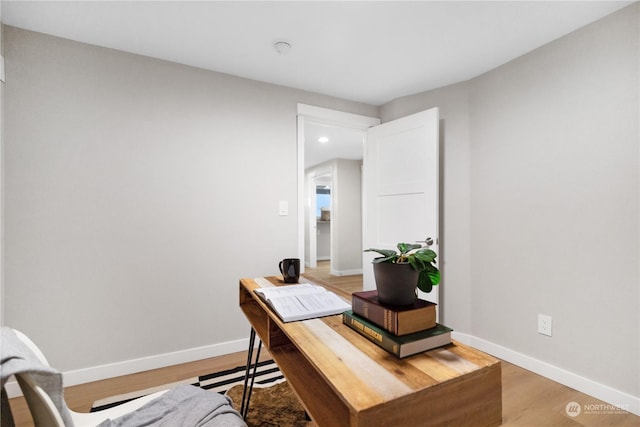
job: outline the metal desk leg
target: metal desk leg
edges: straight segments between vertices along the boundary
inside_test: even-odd
[[[255,362],[253,362],[253,353],[256,335],[255,330],[251,328],[245,375],[244,382],[243,396],[242,397],[240,412],[241,416],[246,420],[249,408],[249,405],[259,360],[262,342],[259,338],[259,340]],[[251,372],[251,368],[253,365],[253,372]],[[251,380],[249,384],[249,376]]]

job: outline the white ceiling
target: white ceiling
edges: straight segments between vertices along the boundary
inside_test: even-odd
[[[443,1],[272,2],[224,1],[3,1],[1,12],[2,21],[10,25],[84,42],[217,71],[376,105],[381,105],[395,98],[467,80],[494,68],[631,3],[627,1],[471,1],[467,2]],[[278,40],[288,41],[293,47],[287,55],[278,55],[271,45]]]
[[[360,160],[363,156],[363,152],[364,132],[360,130],[330,126],[325,126],[318,124],[306,122],[304,127],[305,131],[305,169],[335,158],[354,160]],[[330,140],[326,142],[319,142],[319,137],[326,137]]]

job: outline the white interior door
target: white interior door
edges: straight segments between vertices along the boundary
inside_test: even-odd
[[[432,247],[438,254],[439,194],[439,114],[437,107],[390,122],[369,129],[364,151],[363,174],[363,238],[364,248],[378,248],[395,249],[397,242],[413,243],[431,236],[435,243]],[[365,290],[375,289],[371,260],[378,255],[368,252],[363,254],[363,285]],[[436,286],[429,294],[420,293],[421,298],[438,303],[440,289]]]

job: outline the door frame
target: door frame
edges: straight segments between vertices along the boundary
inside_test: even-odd
[[[361,130],[365,132],[370,127],[379,125],[381,121],[377,118],[345,112],[299,103],[297,105],[297,148],[298,162],[297,166],[298,192],[298,256],[301,260],[301,272],[304,272],[305,256],[305,241],[304,237],[305,229],[305,169],[304,165],[305,155],[305,123],[313,122],[326,125],[330,125]]]

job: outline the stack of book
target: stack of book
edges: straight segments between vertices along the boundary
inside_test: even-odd
[[[401,358],[409,356],[451,343],[451,329],[443,325],[436,323],[436,304],[418,298],[413,305],[405,306],[392,306],[381,303],[378,298],[376,290],[370,291],[354,292],[352,296],[352,309],[343,313],[343,322],[352,329],[387,351]]]

